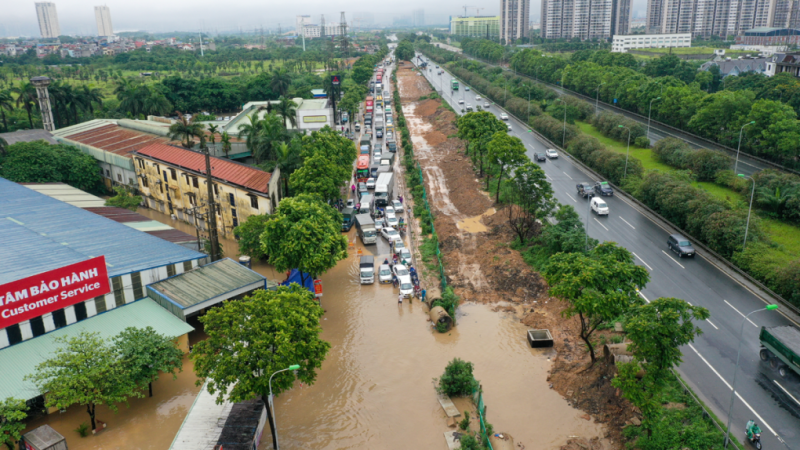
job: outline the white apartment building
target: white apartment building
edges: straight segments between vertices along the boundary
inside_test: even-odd
[[[42,38],[56,38],[61,35],[55,4],[50,2],[37,2],[35,4],[40,31]]]
[[[94,6],[96,21],[98,32],[98,36],[105,37],[114,35],[110,14],[110,9],[106,6]]]
[[[691,47],[691,33],[682,33],[678,34],[660,34],[638,35],[614,35],[612,43],[612,52],[625,53],[631,49],[656,48],[670,48]]]
[[[514,43],[517,39],[529,36],[530,10],[530,0],[500,0],[500,37],[507,43]]]
[[[590,39],[605,39],[617,34],[627,34],[630,30],[630,0],[601,0],[597,1],[579,0],[542,0],[541,9],[541,36],[547,39],[557,39],[561,38],[570,39],[577,37],[583,40]]]
[[[694,36],[716,36],[741,35],[745,31],[755,28],[773,26],[786,27],[797,17],[797,0],[648,0],[647,19],[647,32],[653,34],[658,33],[663,34],[690,33]]]
[[[305,25],[311,25],[311,15],[296,15],[296,25],[295,29],[298,36],[302,33]]]

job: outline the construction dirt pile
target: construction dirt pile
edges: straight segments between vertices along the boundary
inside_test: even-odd
[[[456,114],[441,105],[441,100],[427,98],[433,91],[428,82],[409,66],[398,70],[397,75],[404,115],[411,133],[416,157],[422,168],[429,203],[435,217],[434,222],[446,268],[448,284],[463,301],[494,304],[496,309],[515,313],[527,327],[549,329],[553,336],[557,353],[550,374],[551,386],[577,408],[587,413],[586,418],[605,424],[607,435],[602,439],[573,439],[562,449],[611,449],[623,447],[621,432],[626,422],[636,422],[640,417],[610,384],[614,369],[601,360],[588,370],[590,359],[580,335],[580,324],[577,318],[565,319],[562,315],[565,304],[549,296],[546,281],[524,261],[519,251],[510,248],[515,236],[508,225],[508,206],[496,205],[486,192],[470,159],[465,153],[466,142],[457,138]],[[601,333],[608,335],[613,332],[595,332],[597,339]]]

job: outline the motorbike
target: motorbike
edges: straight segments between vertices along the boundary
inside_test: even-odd
[[[746,437],[749,442],[758,450],[762,450],[762,447],[760,439],[761,435],[761,428],[757,426],[753,420],[749,420],[746,425]]]

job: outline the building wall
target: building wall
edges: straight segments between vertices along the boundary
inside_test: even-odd
[[[56,9],[55,3],[47,2],[43,2],[39,3],[35,3],[38,21],[42,38],[56,38],[61,35]]]
[[[530,0],[500,0],[500,31],[501,39],[505,39],[506,43],[513,43],[519,38],[529,36],[530,8]]]
[[[451,35],[467,36],[481,38],[486,38],[488,30],[489,39],[499,39],[500,35],[500,20],[499,16],[492,16],[488,17],[451,17]]]
[[[681,34],[661,34],[639,35],[614,35],[612,43],[612,52],[624,53],[630,49],[653,48],[668,48],[691,47],[691,33],[683,33]]]
[[[98,31],[98,36],[113,36],[113,28],[110,15],[110,9],[106,6],[95,6],[95,12],[96,20]]]
[[[603,39],[608,38],[615,34],[627,33],[630,28],[630,0],[542,0],[541,22],[542,36],[547,39],[571,38],[590,39]]]
[[[145,286],[177,274],[183,273],[205,263],[205,258],[200,258],[148,269],[142,271],[110,277],[110,283],[111,291],[107,294],[62,309],[0,330],[0,348],[8,347],[12,341],[16,341],[15,335],[21,335],[22,342],[40,335],[94,316],[103,312],[138,300],[147,297]]]
[[[147,205],[166,214],[174,214],[180,219],[203,229],[207,229],[205,222],[195,216],[195,211],[203,214],[207,212],[208,197],[205,176],[137,153],[134,158],[139,189],[143,196],[147,198]],[[269,196],[263,193],[251,191],[214,178],[214,194],[217,205],[217,226],[219,234],[234,240],[233,229],[252,215],[271,214],[273,209]],[[279,171],[273,174],[273,179],[279,178]],[[277,189],[272,195],[277,196]]]
[[[795,0],[648,0],[647,31],[651,34],[692,33],[693,36],[730,35],[740,35],[753,28],[774,26],[783,27],[796,16]]]

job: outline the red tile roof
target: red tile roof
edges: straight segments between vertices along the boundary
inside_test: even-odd
[[[212,177],[239,185],[258,192],[268,193],[271,173],[255,168],[216,157],[211,157]],[[205,173],[205,157],[202,153],[164,144],[156,143],[139,149],[136,153],[196,172]]]
[[[130,153],[153,143],[160,142],[166,143],[170,141],[166,138],[139,131],[123,128],[114,124],[111,124],[86,131],[64,136],[63,137],[67,139],[88,145],[119,155],[130,158]]]

